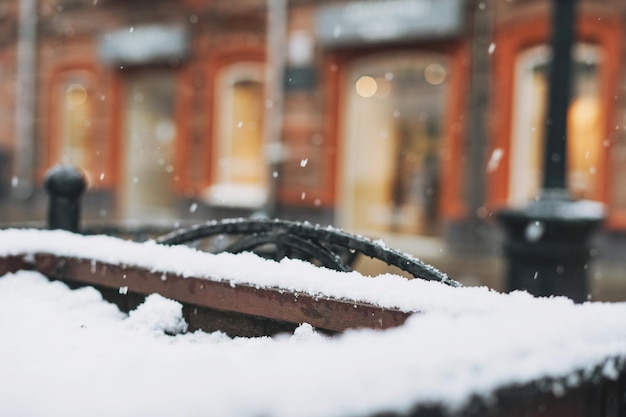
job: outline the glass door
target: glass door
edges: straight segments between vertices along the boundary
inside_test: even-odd
[[[445,57],[413,55],[407,55],[374,57],[354,63],[349,69],[345,82],[344,139],[344,162],[343,183],[340,190],[342,205],[342,226],[365,232],[385,232],[409,234],[436,235],[439,229],[440,163],[440,153],[449,66]]]

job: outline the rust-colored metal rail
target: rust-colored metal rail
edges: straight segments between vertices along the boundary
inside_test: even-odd
[[[278,288],[259,288],[243,284],[232,285],[227,282],[214,281],[197,277],[185,277],[169,272],[155,272],[142,267],[105,263],[88,259],[83,259],[40,253],[30,257],[18,256],[0,258],[0,273],[13,272],[22,269],[32,269],[54,279],[65,281],[74,286],[91,285],[103,290],[104,296],[122,307],[137,304],[134,299],[154,293],[179,301],[185,306],[186,316],[191,328],[210,331],[222,330],[232,335],[245,336],[256,335],[294,328],[301,323],[306,322],[321,330],[339,332],[352,328],[364,328],[383,329],[401,325],[411,313],[372,305],[325,297],[318,297]],[[264,320],[267,331],[257,328],[250,330],[249,320]],[[220,329],[215,322],[226,323],[227,329]],[[241,321],[240,327],[236,321]]]

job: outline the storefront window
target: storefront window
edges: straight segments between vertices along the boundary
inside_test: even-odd
[[[174,212],[174,183],[179,180],[179,173],[174,165],[174,151],[176,143],[177,131],[174,117],[175,113],[175,73],[167,70],[145,70],[131,73],[126,77],[125,94],[125,126],[124,137],[125,173],[124,177],[125,193],[124,205],[126,218],[148,218],[155,219],[172,217]]]
[[[549,63],[549,52],[547,47],[539,46],[527,50],[520,54],[516,64],[511,161],[509,192],[509,203],[513,205],[523,204],[538,195],[542,181],[543,157],[547,101],[547,71]],[[601,157],[603,124],[600,100],[599,76],[600,54],[599,48],[589,45],[578,45],[575,49],[574,56],[575,60],[572,96],[568,116],[568,165],[567,179],[569,192],[577,198],[598,198],[598,183],[597,168]]]
[[[217,128],[215,180],[209,191],[209,199],[212,204],[232,206],[255,207],[261,206],[267,198],[267,187],[268,173],[264,155],[263,125],[264,109],[263,65],[256,63],[240,63],[225,68],[218,79],[216,113]]]
[[[351,67],[346,79],[345,138],[346,143],[344,180],[341,192],[343,211],[343,226],[366,232],[384,232],[431,235],[437,234],[439,225],[440,175],[440,153],[442,138],[442,128],[450,66],[444,56],[380,56],[358,62]]]

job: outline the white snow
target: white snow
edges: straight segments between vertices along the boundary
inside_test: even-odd
[[[181,304],[175,301],[163,297],[158,294],[151,294],[146,298],[145,302],[129,313],[126,324],[132,329],[146,330],[157,335],[164,333],[172,335],[187,332],[187,324],[183,317]]]
[[[487,164],[487,172],[491,173],[497,170],[504,155],[504,151],[500,148],[497,148],[492,151],[491,155]]]
[[[622,364],[606,360],[626,358],[626,304],[590,303],[576,305],[564,298],[535,298],[525,293],[501,294],[482,288],[452,288],[436,283],[405,279],[388,275],[372,278],[353,273],[336,273],[294,261],[270,262],[251,255],[209,255],[186,248],[164,248],[153,243],[137,244],[104,237],[82,237],[62,232],[0,231],[0,255],[45,252],[131,265],[151,266],[154,270],[180,271],[236,282],[253,282],[260,286],[289,286],[303,292],[322,293],[422,311],[410,318],[403,326],[385,331],[353,330],[331,339],[319,335],[309,326],[303,323],[294,334],[268,338],[230,338],[221,333],[187,333],[179,304],[154,294],[127,316],[103,300],[91,287],[72,291],[60,282],[50,282],[38,273],[22,271],[0,277],[0,415],[5,416],[246,416],[350,416],[406,410],[417,403],[438,402],[455,410],[475,394],[487,397],[498,387],[549,377],[568,377],[565,383],[574,386],[580,382],[571,372],[601,366],[606,378],[615,378]],[[554,385],[555,393],[567,387]]]

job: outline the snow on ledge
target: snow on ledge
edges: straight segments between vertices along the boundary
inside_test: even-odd
[[[488,397],[498,388],[549,378],[570,377],[573,371],[589,371],[605,364],[604,377],[616,378],[615,365],[609,358],[626,359],[626,303],[587,303],[578,306],[564,298],[535,298],[525,293],[501,294],[482,288],[452,288],[441,284],[386,275],[373,278],[354,273],[339,273],[292,260],[278,263],[250,255],[211,255],[183,247],[162,247],[153,243],[139,244],[102,236],[84,237],[64,232],[11,230],[0,232],[0,255],[48,253],[130,265],[265,287],[281,287],[314,294],[323,294],[424,312],[410,317],[403,326],[385,331],[353,330],[331,339],[323,338],[304,324],[290,337],[243,339],[199,332],[166,336],[159,330],[182,331],[185,327],[176,304],[155,296],[127,317],[89,288],[72,291],[59,282],[50,282],[35,272],[21,272],[0,277],[0,370],[0,415],[23,416],[135,416],[139,415],[164,416],[355,416],[387,411],[405,412],[416,404],[438,403],[453,410],[463,406],[473,395]],[[581,382],[571,377],[567,381],[573,386]]]

